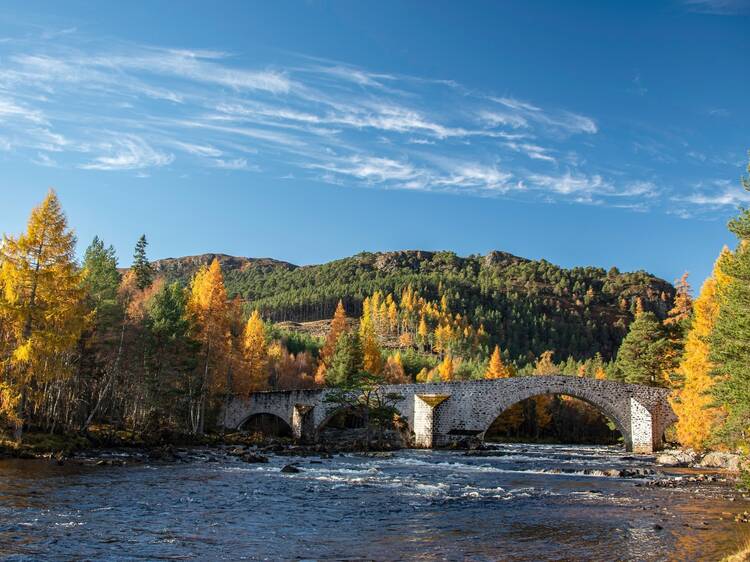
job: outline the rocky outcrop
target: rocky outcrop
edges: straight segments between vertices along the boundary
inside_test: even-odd
[[[699,466],[705,468],[717,468],[727,470],[734,472],[738,472],[742,467],[741,457],[736,454],[721,452],[708,452],[700,461]]]
[[[686,467],[694,463],[697,457],[696,453],[691,450],[681,450],[677,449],[675,450],[666,450],[664,451],[656,457],[655,462],[660,465],[675,467]]]
[[[674,467],[710,468],[730,471],[731,472],[738,472],[743,469],[750,469],[750,461],[744,460],[740,455],[732,453],[715,451],[706,453],[701,455],[690,449],[671,449],[664,451],[655,457],[655,463],[663,466]]]
[[[209,265],[214,259],[218,260],[225,275],[230,272],[237,271],[244,271],[250,268],[255,268],[259,271],[267,273],[277,269],[291,270],[297,268],[294,264],[269,258],[249,258],[216,253],[208,253],[199,255],[174,258],[166,258],[154,261],[152,265],[156,273],[165,276],[169,281],[190,279],[201,267]]]

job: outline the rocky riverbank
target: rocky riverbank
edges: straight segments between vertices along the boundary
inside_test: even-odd
[[[319,443],[306,445],[297,444],[287,438],[266,438],[261,435],[240,432],[228,434],[209,434],[198,436],[173,433],[143,434],[97,431],[85,434],[67,434],[27,433],[20,443],[0,436],[0,458],[45,459],[61,464],[72,462],[83,464],[120,465],[150,462],[184,462],[201,461],[216,462],[228,456],[235,456],[246,462],[263,462],[267,455],[299,457],[312,456],[327,458],[339,453],[374,452],[386,452],[404,448],[406,444],[399,432],[387,431],[374,436],[362,429],[348,430],[335,430],[323,432]]]
[[[730,472],[737,473],[750,470],[750,459],[744,457],[739,454],[726,452],[714,451],[703,453],[699,453],[690,449],[668,449],[660,452],[656,455],[655,463],[662,466],[671,467],[677,467],[726,470]]]

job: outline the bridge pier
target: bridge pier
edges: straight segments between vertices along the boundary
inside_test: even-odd
[[[291,423],[293,437],[298,440],[304,443],[315,441],[315,427],[312,413],[315,406],[305,404],[295,404],[292,414]]]
[[[435,440],[435,430],[436,426],[435,409],[442,403],[450,397],[450,395],[444,394],[414,394],[414,415],[413,420],[414,446],[418,448],[431,448],[436,445]]]
[[[652,414],[647,408],[631,396],[630,401],[630,443],[626,444],[626,448],[634,453],[649,454],[654,451],[654,431]]]

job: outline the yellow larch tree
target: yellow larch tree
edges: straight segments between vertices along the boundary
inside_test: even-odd
[[[726,281],[721,272],[720,264],[723,258],[728,255],[729,250],[725,248],[715,265],[713,275],[704,282],[700,294],[693,304],[693,318],[691,327],[686,338],[684,354],[677,372],[683,383],[670,400],[678,419],[676,426],[677,438],[681,444],[699,450],[705,449],[714,428],[721,415],[721,410],[712,406],[713,398],[709,393],[714,382],[711,372],[713,368],[709,358],[709,350],[708,337],[712,331],[719,309],[719,293],[722,281]]]
[[[490,379],[507,378],[513,376],[513,373],[511,368],[503,362],[499,346],[496,345],[492,354],[486,372],[485,370],[484,379]]]
[[[424,383],[428,382],[430,377],[430,373],[428,369],[425,367],[423,367],[416,376],[416,382],[420,383]]]
[[[244,332],[244,356],[246,364],[246,371],[245,373],[246,381],[243,388],[246,393],[263,389],[267,387],[268,379],[268,363],[269,359],[265,325],[258,311],[254,310],[248,320]]]
[[[449,354],[446,354],[443,360],[438,367],[438,372],[440,379],[444,382],[448,382],[453,380],[455,375],[455,366],[453,357]]]
[[[228,310],[228,301],[222,272],[218,260],[214,259],[209,267],[203,266],[195,275],[191,284],[187,308],[193,338],[200,344],[201,353],[196,382],[191,390],[190,418],[193,432],[199,434],[204,432],[206,403],[215,379],[223,375],[222,364],[227,356],[230,340],[230,330]]]
[[[413,345],[413,339],[411,333],[405,331],[400,335],[398,339],[398,343],[399,347],[404,348],[411,348]]]
[[[429,329],[424,315],[421,315],[420,318],[417,332],[418,340],[423,351],[426,348],[428,340],[429,334]]]
[[[398,329],[399,324],[398,309],[393,297],[389,294],[387,299],[387,303],[388,307],[387,312],[389,332],[392,334],[396,334]]]
[[[2,336],[10,353],[2,358],[2,395],[0,408],[16,411],[7,416],[15,425],[16,438],[21,439],[28,401],[39,397],[44,391],[45,383],[56,377],[65,378],[72,370],[71,352],[79,338],[87,320],[83,306],[83,293],[80,274],[74,262],[75,236],[70,229],[55,192],[50,190],[43,202],[33,210],[28,221],[26,232],[16,238],[4,235],[0,250],[0,317],[3,321]]]
[[[359,333],[362,345],[363,357],[363,366],[364,370],[372,374],[381,374],[383,367],[383,361],[382,356],[378,342],[373,319],[374,304],[379,303],[379,296],[377,301],[372,301],[367,297],[363,303],[363,314],[360,322]]]
[[[336,345],[341,334],[347,330],[347,323],[346,312],[342,301],[339,299],[331,324],[331,326],[320,354],[320,359],[317,370],[315,374],[315,383],[320,386],[325,386],[325,374],[335,351]]]
[[[395,354],[391,355],[387,358],[386,364],[383,370],[384,377],[387,383],[392,384],[403,384],[408,383],[400,352],[396,352]]]
[[[534,373],[536,375],[555,375],[560,373],[559,368],[554,363],[552,359],[554,354],[552,350],[547,350],[540,355],[535,364]]]
[[[244,313],[241,300],[239,296],[235,296],[228,304],[229,344],[228,354],[225,363],[226,376],[223,390],[227,395],[236,391],[236,380],[240,378],[246,366],[245,364],[243,339],[244,333]]]

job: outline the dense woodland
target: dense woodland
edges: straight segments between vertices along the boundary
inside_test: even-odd
[[[141,432],[168,430],[202,434],[217,427],[222,404],[231,396],[269,389],[332,387],[350,389],[357,380],[373,384],[559,374],[661,386],[674,389],[673,404],[680,418],[675,434],[682,444],[699,449],[747,446],[750,419],[750,261],[750,211],[744,210],[728,225],[740,242],[734,250],[725,248],[695,302],[685,275],[674,287],[644,272],[624,273],[593,268],[562,269],[543,261],[531,261],[500,253],[462,258],[450,253],[405,252],[366,254],[320,266],[298,267],[271,260],[249,260],[219,256],[149,262],[145,235],[136,242],[131,268],[120,270],[114,249],[96,237],[87,247],[80,264],[75,259],[76,240],[54,191],[31,213],[25,233],[4,237],[0,250],[0,423],[20,440],[26,428],[51,432],[84,432],[101,425]],[[579,428],[607,422],[600,415],[572,398],[543,396],[510,408],[492,430],[508,438],[528,436],[586,439]],[[333,317],[324,339],[281,328],[275,321],[319,319]],[[596,431],[611,439],[606,429]]]
[[[563,269],[544,260],[532,261],[501,252],[493,252],[485,256],[460,257],[450,252],[401,251],[375,254],[367,253],[321,265],[300,267],[272,260],[252,260],[219,255],[208,255],[157,261],[153,266],[167,278],[187,284],[199,266],[209,264],[215,257],[223,266],[228,294],[240,296],[250,309],[259,309],[264,318],[274,322],[287,321],[303,322],[331,318],[340,299],[349,315],[360,317],[365,298],[376,292],[397,297],[408,287],[430,301],[448,300],[452,311],[485,328],[490,346],[498,345],[515,359],[525,361],[553,348],[558,357],[583,359],[598,352],[606,359],[612,358],[626,332],[638,302],[662,318],[670,308],[675,293],[672,285],[645,272],[622,273],[613,267],[609,271],[594,267]]]

